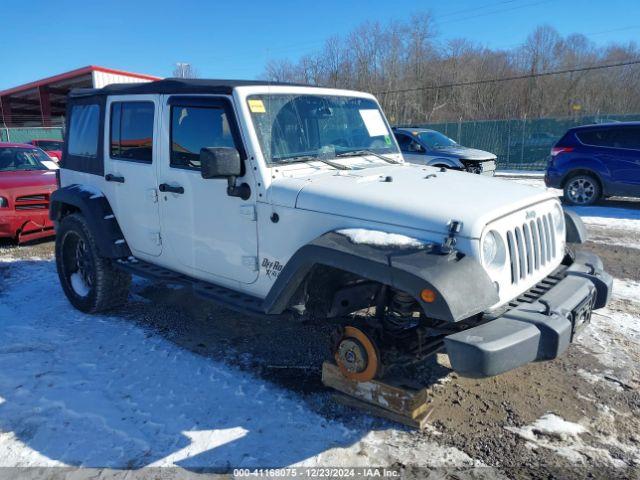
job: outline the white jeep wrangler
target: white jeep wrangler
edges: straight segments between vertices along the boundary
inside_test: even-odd
[[[576,331],[588,321],[592,310],[607,305],[613,282],[597,256],[571,253],[566,244],[584,242],[585,230],[578,216],[563,211],[558,199],[545,191],[491,178],[405,163],[389,126],[374,96],[360,92],[261,82],[168,79],[150,83],[111,85],[102,89],[73,91],[69,98],[65,147],[60,174],[61,187],[52,196],[50,216],[57,223],[56,258],[60,282],[71,304],[84,312],[99,312],[125,303],[132,274],[188,285],[193,291],[240,312],[336,323],[333,356],[346,377],[363,381],[383,374],[384,368],[415,362],[437,351],[447,352],[453,369],[467,376],[491,376],[535,360],[553,359],[566,349]]]

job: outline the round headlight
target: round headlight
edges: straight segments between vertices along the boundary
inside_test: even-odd
[[[561,235],[564,231],[565,225],[564,214],[563,210],[561,206],[556,204],[552,212],[552,216],[556,232]]]
[[[503,266],[506,258],[506,253],[504,243],[501,236],[497,232],[492,230],[485,235],[482,244],[482,260],[485,266],[493,268],[499,268]]]

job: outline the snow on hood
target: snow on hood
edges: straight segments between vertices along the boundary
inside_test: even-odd
[[[457,157],[462,159],[475,160],[491,160],[496,159],[496,155],[492,153],[485,151],[477,149],[470,148],[462,146],[455,146],[451,147],[447,147],[435,149],[438,153],[443,153]]]
[[[364,244],[376,246],[391,246],[403,248],[420,248],[425,246],[424,242],[414,238],[399,234],[391,233],[375,230],[353,228],[351,229],[345,229],[337,230],[337,233],[341,234],[349,238],[354,244]]]
[[[544,189],[521,185],[501,179],[448,170],[443,172],[436,168],[404,163],[400,165],[387,165],[356,170],[342,171],[328,170],[324,173],[274,179],[270,189],[271,202],[278,205],[413,229],[419,231],[446,234],[450,220],[463,221],[460,235],[471,238],[479,238],[485,225],[491,221],[515,211],[555,197]]]

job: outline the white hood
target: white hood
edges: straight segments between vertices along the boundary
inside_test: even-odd
[[[499,179],[450,170],[442,172],[437,168],[408,164],[366,168],[361,170],[335,171],[275,179],[271,185],[270,197],[273,204],[403,227],[446,235],[448,223],[452,220],[463,221],[460,235],[470,238],[479,238],[485,225],[489,222],[510,213],[555,197],[545,190]]]

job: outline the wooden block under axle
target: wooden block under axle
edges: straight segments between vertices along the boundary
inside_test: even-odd
[[[431,411],[425,389],[419,389],[408,388],[401,385],[395,385],[377,380],[373,380],[365,382],[359,382],[345,378],[336,365],[330,362],[323,362],[322,380],[324,385],[343,393],[334,395],[335,400],[343,404],[362,409],[372,414],[405,424],[414,428],[423,429],[427,421]]]
[[[428,409],[421,415],[416,418],[412,418],[380,407],[357,399],[340,393],[336,393],[332,396],[337,402],[347,406],[360,409],[372,415],[387,419],[422,431],[427,425],[432,410]]]

